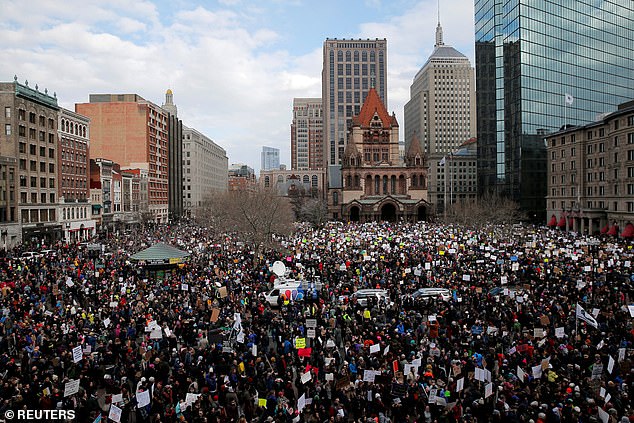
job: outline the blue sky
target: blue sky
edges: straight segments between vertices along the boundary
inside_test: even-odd
[[[183,123],[204,133],[228,151],[229,163],[243,162],[259,170],[261,147],[265,145],[282,149],[281,162],[289,164],[291,110],[293,97],[321,97],[322,46],[325,38],[386,38],[388,42],[388,110],[396,112],[403,133],[403,107],[409,98],[409,85],[433,49],[437,14],[437,0],[262,0],[174,1],[122,0],[30,0],[27,8],[22,0],[1,0],[0,5],[0,39],[4,40],[0,54],[0,81],[11,81],[16,74],[19,80],[56,92],[61,105],[72,110],[75,103],[87,102],[90,93],[135,93],[159,105],[163,103],[166,89],[171,88]],[[441,0],[440,7],[445,43],[455,47],[474,61],[473,0]]]

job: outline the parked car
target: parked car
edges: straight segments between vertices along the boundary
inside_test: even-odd
[[[452,294],[450,290],[445,288],[431,288],[421,288],[417,290],[410,294],[405,295],[402,299],[404,304],[408,304],[412,305],[419,301],[427,299],[438,299],[444,301],[450,301],[452,297]]]
[[[22,253],[21,257],[26,259],[41,258],[42,256],[41,254],[36,252],[31,251],[27,251]]]
[[[382,300],[386,302],[390,302],[388,291],[383,289],[361,289],[349,295],[343,295],[338,298],[342,302],[346,300],[346,298],[351,302],[355,302],[361,306],[364,307],[368,305],[368,299],[373,298],[378,302]]]

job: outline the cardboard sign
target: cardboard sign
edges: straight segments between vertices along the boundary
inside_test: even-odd
[[[109,412],[108,419],[112,420],[115,422],[120,423],[122,414],[122,409],[111,403],[111,407]]]
[[[215,323],[218,320],[220,312],[220,309],[216,308],[215,307],[212,311],[210,320]]]
[[[77,363],[81,361],[83,357],[82,349],[81,345],[78,346],[74,347],[72,351],[74,364],[75,363]]]
[[[349,376],[346,376],[336,381],[336,388],[337,390],[341,390],[346,387],[349,386],[350,382]]]
[[[77,380],[71,380],[65,384],[64,395],[64,397],[66,397],[74,394],[78,392],[80,380],[76,379]]]
[[[136,393],[137,404],[137,408],[141,408],[146,406],[150,404],[150,396],[149,389],[145,391]]]

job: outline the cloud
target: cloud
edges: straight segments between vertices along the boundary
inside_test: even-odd
[[[19,0],[5,0],[0,3],[0,36],[5,46],[0,52],[0,80],[12,80],[14,74],[57,93],[61,105],[72,110],[75,103],[86,102],[90,93],[136,93],[160,106],[164,100],[165,89],[172,88],[183,124],[203,132],[227,150],[231,162],[242,161],[258,169],[261,146],[268,145],[282,149],[282,162],[289,164],[290,132],[293,97],[321,97],[322,35],[288,33],[271,18],[280,7],[304,17],[313,4],[294,0],[278,0],[272,4],[235,0],[221,0],[219,6],[204,6],[185,0],[167,3],[121,0],[69,0],[61,3],[44,0],[31,0],[27,14]],[[397,112],[402,125],[402,107],[407,100],[412,79],[432,51],[436,19],[436,2],[430,0],[418,2],[390,17],[360,24],[353,21],[339,33],[325,35],[331,37],[357,33],[356,38],[388,38],[388,108]],[[443,23],[446,41],[456,46],[473,38],[473,30],[465,31],[463,18],[472,12],[472,5],[465,0],[452,0],[458,4]],[[298,37],[318,41],[312,46],[291,50],[287,43]],[[387,9],[380,1],[369,0],[373,9]],[[377,16],[387,16],[376,10]]]

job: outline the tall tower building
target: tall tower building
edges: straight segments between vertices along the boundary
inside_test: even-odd
[[[91,156],[100,158],[109,159],[125,168],[140,169],[148,172],[147,191],[149,211],[157,223],[168,222],[168,160],[168,114],[160,107],[136,94],[90,94],[88,103],[76,104],[76,112],[89,117],[91,121]]]
[[[323,46],[322,93],[324,116],[324,138],[326,158],[326,165],[340,165],[347,139],[347,132],[352,122],[353,116],[358,115],[370,88],[374,86],[383,104],[388,105],[387,90],[387,39],[366,40],[358,39],[326,39]]]
[[[589,0],[568,0],[536,2],[523,2],[519,0],[475,0],[475,23],[477,98],[478,186],[480,193],[493,192],[515,199],[532,220],[545,222],[547,174],[545,135],[558,130],[566,124],[578,125],[593,121],[598,114],[616,110],[618,104],[634,99],[634,3],[611,0],[599,3]]]
[[[165,96],[165,103],[161,106],[163,110],[174,116],[177,116],[177,106],[174,104],[173,99],[173,92],[171,89],[167,89]]]
[[[267,171],[268,170],[272,170],[279,169],[280,165],[280,150],[276,148],[263,146],[261,153],[261,170]]]
[[[293,101],[293,120],[291,126],[291,170],[316,170],[324,168],[323,115],[323,106],[321,98],[295,98]]]
[[[165,103],[161,108],[168,113],[168,150],[169,154],[168,163],[168,184],[169,188],[168,195],[168,211],[170,219],[179,219],[184,213],[183,196],[183,125],[181,120],[177,116],[177,108],[173,101],[173,93],[171,89],[167,89],[165,96]]]
[[[447,167],[438,165],[446,155],[450,161],[451,154],[461,145],[476,134],[475,83],[474,71],[467,57],[450,46],[444,44],[441,25],[439,21],[436,30],[436,40],[433,52],[425,64],[416,75],[410,89],[410,101],[404,106],[405,149],[408,150],[412,142],[420,142],[422,150],[429,156],[429,184],[428,188],[429,202],[436,206],[439,213],[451,200],[445,198],[445,179],[444,174]]]

